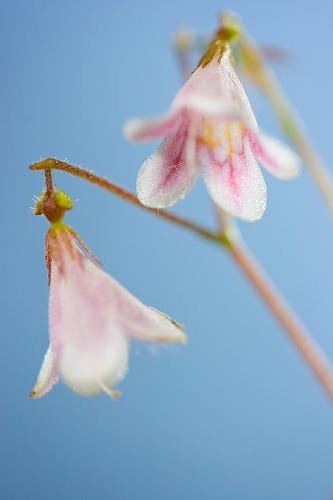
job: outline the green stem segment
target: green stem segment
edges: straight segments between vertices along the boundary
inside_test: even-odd
[[[236,47],[240,57],[240,63],[243,67],[247,76],[260,88],[267,97],[272,106],[275,113],[283,130],[303,160],[318,189],[327,205],[333,218],[333,181],[332,177],[322,161],[314,150],[301,125],[296,115],[284,94],[273,73],[267,68],[259,48],[246,35],[243,30],[237,40]]]
[[[88,181],[159,217],[163,218],[196,234],[218,244],[226,249],[236,264],[241,270],[283,329],[291,342],[292,342],[329,396],[333,401],[333,371],[329,362],[311,337],[309,333],[290,309],[264,272],[244,244],[237,238],[224,234],[217,233],[189,220],[164,210],[156,210],[143,206],[134,194],[98,175],[69,163],[53,158],[49,158],[30,165],[30,170],[42,170],[53,169],[60,170]]]

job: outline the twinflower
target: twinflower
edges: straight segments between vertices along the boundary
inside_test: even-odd
[[[272,174],[282,179],[288,179],[298,175],[300,163],[299,158],[287,147],[279,141],[268,136],[259,130],[248,99],[232,65],[229,45],[224,41],[225,33],[222,28],[217,34],[195,70],[178,93],[172,103],[170,112],[162,117],[148,120],[136,119],[130,120],[125,126],[124,131],[127,138],[137,141],[149,140],[165,136],[164,140],[155,153],[144,162],[139,172],[137,180],[137,195],[142,204],[150,207],[161,208],[170,206],[184,197],[191,188],[198,174],[199,165],[203,167],[203,175],[209,192],[215,203],[224,210],[242,219],[253,221],[258,219],[262,216],[266,206],[266,185],[256,159]]]
[[[103,391],[116,398],[120,393],[113,388],[126,374],[128,362],[129,342],[131,338],[149,342],[185,342],[186,338],[180,326],[166,315],[143,304],[114,279],[102,270],[92,254],[72,228],[62,222],[63,211],[71,207],[71,201],[61,190],[43,194],[37,203],[35,213],[44,213],[51,222],[46,238],[46,261],[48,270],[50,291],[49,302],[49,331],[50,343],[37,379],[30,395],[35,398],[44,396],[60,378],[73,390],[82,395],[94,395]]]

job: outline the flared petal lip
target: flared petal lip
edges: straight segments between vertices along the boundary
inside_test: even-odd
[[[136,188],[139,201],[144,205],[153,208],[167,208],[183,198],[193,186],[198,174],[198,164],[196,156],[196,139],[192,129],[192,125],[182,122],[172,135],[167,136],[156,151],[144,162],[139,171],[137,178]]]
[[[58,373],[57,362],[55,354],[51,345],[47,348],[37,379],[32,389],[29,394],[30,397],[35,399],[40,398],[50,391],[55,383],[58,381]]]
[[[289,180],[298,176],[301,172],[301,158],[288,146],[277,139],[268,135],[261,131],[254,133],[250,133],[250,139],[253,151],[254,154],[261,165],[274,176],[283,180]]]
[[[181,120],[181,110],[172,110],[162,115],[151,118],[133,118],[129,120],[124,124],[123,131],[124,136],[129,140],[137,142],[142,141],[149,141],[168,135],[177,124],[178,120]]]
[[[221,208],[227,212],[247,222],[253,222],[258,220],[262,217],[266,207],[266,200],[267,194],[266,185],[260,169],[252,152],[250,144],[248,142],[244,144],[244,151],[235,155],[228,156],[221,164],[214,156],[210,150],[206,151],[206,155],[202,154],[203,172],[203,176],[208,190],[215,203]]]
[[[208,98],[197,95],[193,95],[178,101],[175,101],[171,109],[175,112],[182,110],[188,110],[202,116],[219,117],[226,121],[243,121],[243,114],[239,110],[237,106],[234,106],[229,103],[221,102],[221,100],[216,98]]]
[[[167,314],[158,310],[150,305],[149,309],[160,316],[169,323],[171,328],[175,335],[165,335],[167,334],[156,335],[154,341],[159,342],[168,343],[172,343],[177,342],[181,344],[188,344],[188,338],[184,331],[184,325],[176,321]]]

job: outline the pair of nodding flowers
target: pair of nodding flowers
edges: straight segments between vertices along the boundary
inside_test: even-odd
[[[132,140],[146,140],[166,136],[156,152],[144,162],[137,177],[137,193],[142,205],[158,208],[171,206],[186,195],[197,177],[199,164],[203,167],[203,175],[213,202],[227,212],[247,221],[254,221],[262,216],[266,206],[266,186],[256,160],[274,175],[282,179],[293,178],[299,171],[300,159],[288,148],[259,130],[247,97],[231,63],[229,45],[220,40],[218,31],[215,39],[195,70],[176,96],[169,113],[161,118],[149,120],[132,119],[125,125],[125,135]],[[186,338],[179,325],[163,313],[145,306],[95,264],[91,254],[74,231],[62,222],[62,214],[72,205],[64,192],[43,193],[37,204],[35,213],[44,213],[51,223],[46,239],[46,258],[49,274],[50,289],[49,312],[50,345],[31,395],[37,398],[47,393],[60,375],[65,383],[81,395],[92,395],[104,391],[115,398],[119,393],[112,387],[122,379],[127,369],[128,347],[130,337],[150,342],[185,342]]]

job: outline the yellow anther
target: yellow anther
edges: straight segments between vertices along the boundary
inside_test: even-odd
[[[206,119],[204,119],[203,124],[203,134],[201,138],[210,148],[214,148],[221,143],[215,139],[214,137],[214,133],[212,125],[210,121]]]

